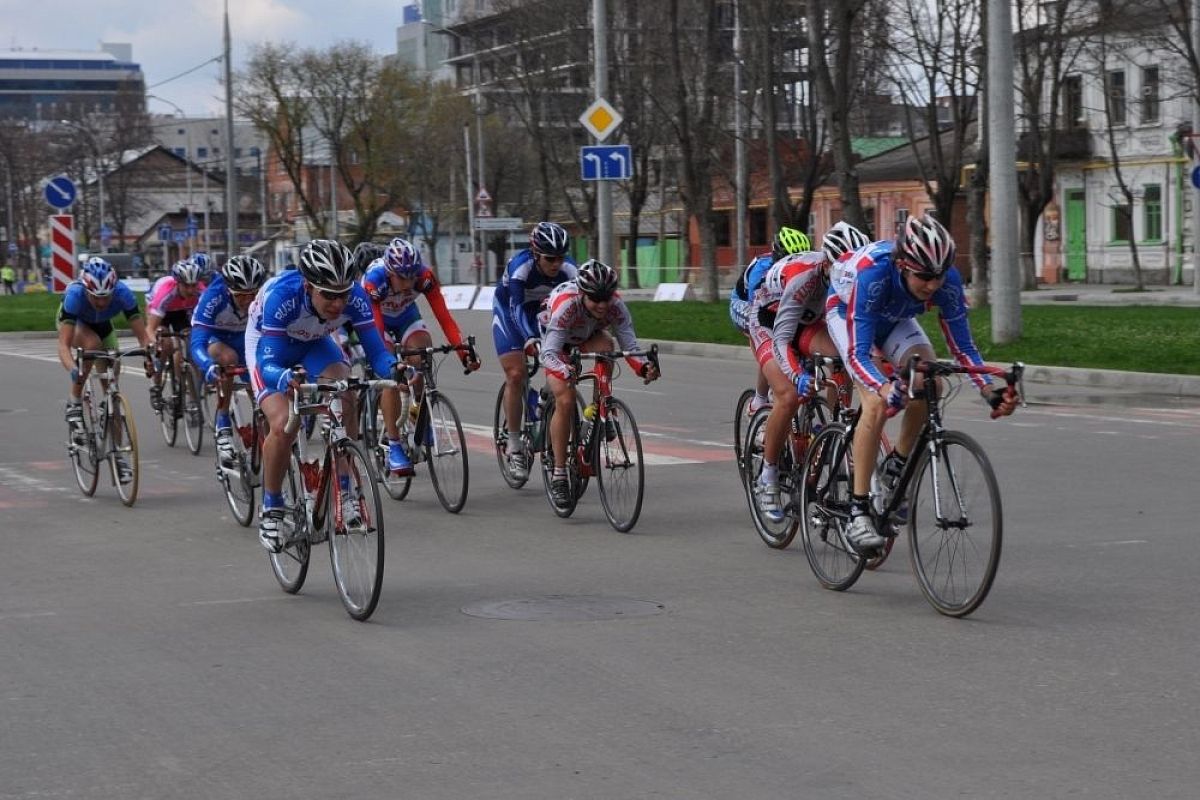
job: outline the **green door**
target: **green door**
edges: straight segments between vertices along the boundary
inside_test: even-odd
[[[1066,192],[1066,264],[1068,280],[1085,281],[1087,277],[1086,254],[1086,214],[1085,193],[1083,189],[1071,189]]]

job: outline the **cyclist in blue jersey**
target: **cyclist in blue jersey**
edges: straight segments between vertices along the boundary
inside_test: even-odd
[[[216,446],[222,465],[233,465],[234,455],[229,407],[232,393],[232,377],[222,377],[222,367],[234,367],[246,364],[245,339],[249,307],[266,279],[266,270],[253,256],[239,255],[228,260],[201,296],[192,316],[189,349],[194,364],[207,383],[219,383],[214,424]]]
[[[811,243],[806,234],[793,228],[785,226],[780,228],[773,239],[771,252],[758,255],[745,268],[732,289],[730,297],[730,314],[732,322],[741,333],[749,337],[751,307],[754,295],[768,272],[775,263],[786,256],[811,250]],[[755,394],[748,405],[747,412],[751,415],[761,408],[769,404],[768,383],[760,367],[757,374]]]
[[[493,300],[493,338],[499,362],[505,374],[506,385],[504,407],[508,432],[507,454],[511,475],[521,480],[528,476],[531,456],[523,450],[524,442],[520,435],[521,421],[522,388],[525,378],[525,351],[535,349],[540,336],[537,317],[543,303],[555,287],[577,277],[577,264],[566,255],[569,249],[569,235],[563,227],[555,223],[542,221],[531,230],[529,248],[519,252],[509,261],[495,289]]]
[[[82,389],[92,365],[91,360],[85,360],[82,365],[75,364],[74,349],[81,348],[88,350],[118,350],[117,337],[111,321],[118,314],[124,314],[130,328],[143,348],[151,349],[151,341],[135,295],[118,277],[114,268],[104,258],[92,257],[82,266],[78,280],[69,286],[57,311],[58,345],[57,349],[60,362],[72,379],[66,410],[66,419],[74,433],[82,430],[83,422],[81,400]],[[118,479],[124,483],[132,479],[132,471],[122,455],[117,455]],[[145,372],[149,376],[154,372],[148,355]],[[113,368],[119,371],[120,365],[118,361]]]
[[[941,327],[952,356],[962,365],[984,363],[968,327],[968,308],[960,274],[953,265],[956,249],[949,232],[931,216],[910,217],[895,242],[882,241],[867,245],[836,265],[826,322],[830,334],[856,384],[862,410],[852,443],[855,468],[848,540],[863,555],[874,553],[885,543],[869,516],[871,481],[880,439],[887,416],[907,407],[895,448],[879,469],[883,492],[891,492],[925,420],[924,401],[908,401],[908,389],[897,377],[889,381],[872,359],[872,348],[877,346],[892,365],[900,368],[914,355],[930,360],[936,358],[932,346],[914,317],[935,306],[939,309]],[[996,386],[985,376],[971,377],[990,406],[1001,415],[1011,414],[1020,398]]]
[[[251,306],[246,336],[246,353],[253,388],[270,430],[264,444],[263,502],[259,532],[260,543],[270,552],[279,553],[284,545],[280,526],[284,514],[282,484],[295,434],[285,429],[290,409],[288,392],[314,375],[331,381],[351,377],[350,365],[331,333],[348,321],[352,324],[377,376],[393,376],[396,359],[386,348],[375,326],[368,294],[356,282],[352,253],[334,240],[313,240],[302,248],[297,270],[287,271],[267,281]],[[357,402],[352,392],[342,397],[345,427],[352,438],[357,436]],[[347,493],[344,499],[343,518],[349,529],[362,525],[356,500]],[[349,476],[343,475],[344,489]]]

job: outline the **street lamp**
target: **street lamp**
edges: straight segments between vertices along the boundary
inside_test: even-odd
[[[104,170],[99,146],[94,134],[87,128],[77,123],[64,119],[59,122],[85,134],[93,148],[96,159],[99,197],[99,219],[98,234],[100,239],[101,253],[107,254],[107,246],[103,235],[105,208]]]

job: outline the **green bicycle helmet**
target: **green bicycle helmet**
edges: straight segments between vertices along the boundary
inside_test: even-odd
[[[789,255],[811,250],[811,242],[805,233],[793,228],[785,226],[779,229],[774,238],[772,245],[772,252],[776,259]]]

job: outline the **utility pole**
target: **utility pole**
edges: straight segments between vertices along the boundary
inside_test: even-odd
[[[482,75],[477,44],[473,60],[473,73],[475,86],[474,101],[474,108],[476,121],[477,153],[476,165],[478,172],[478,180],[481,190],[486,191],[485,156],[483,129],[483,102]],[[481,261],[477,264],[481,283],[487,264],[487,253],[485,232],[481,227],[477,232],[472,230],[472,236],[478,235],[479,243],[477,253]],[[470,187],[468,181],[468,204],[474,203],[474,199],[470,192]]]
[[[1016,215],[1018,206],[1016,173],[1014,73],[1011,8],[1008,0],[988,0],[987,105],[990,191],[991,273],[993,294],[991,323],[993,343],[1004,345],[1021,337],[1020,272],[1016,249],[1017,241]]]
[[[225,200],[227,228],[226,235],[227,240],[226,259],[231,258],[240,252],[237,233],[238,223],[237,179],[235,157],[232,92],[231,47],[231,38],[228,7],[228,0],[224,2],[224,61],[226,132],[226,196]]]
[[[1200,294],[1200,190],[1191,189],[1192,220],[1193,266],[1193,279],[1194,293]],[[1200,0],[1192,0],[1190,7],[1190,33],[1193,47],[1192,51],[1196,58],[1200,58]],[[1192,132],[1194,137],[1200,134],[1200,87],[1193,87]],[[1193,156],[1192,165],[1200,164],[1200,158]],[[1200,139],[1192,138],[1193,146],[1200,144]]]
[[[746,264],[746,235],[747,195],[746,150],[742,85],[743,76],[742,71],[743,65],[742,42],[740,19],[740,0],[734,0],[734,102],[735,136],[735,209],[736,218],[735,233],[736,238],[735,255],[736,263],[739,267]]]
[[[606,99],[609,90],[608,79],[607,30],[607,0],[593,0],[594,95],[594,100]],[[597,187],[598,259],[608,265],[613,267],[613,251],[612,230],[613,218],[611,181],[599,180]]]
[[[468,219],[469,239],[471,243],[472,259],[472,267],[475,272],[475,284],[479,286],[482,282],[482,270],[479,263],[474,228],[474,203],[472,189],[472,176],[470,130],[469,122],[463,125],[464,151],[466,159],[466,202]]]

